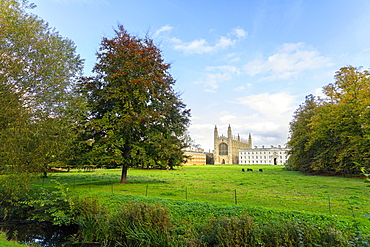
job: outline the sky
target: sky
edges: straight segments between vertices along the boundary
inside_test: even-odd
[[[139,37],[149,36],[160,49],[166,62],[171,64],[170,73],[176,81],[175,90],[180,93],[183,101],[191,111],[191,121],[189,132],[192,139],[207,151],[213,151],[213,132],[216,125],[220,134],[227,135],[227,126],[231,126],[234,135],[247,139],[250,132],[253,140],[253,146],[285,145],[289,139],[289,123],[293,120],[294,112],[310,93],[317,96],[322,95],[322,87],[334,82],[335,72],[345,66],[369,68],[370,60],[370,0],[218,0],[35,0],[29,0],[38,6],[30,11],[43,19],[63,36],[74,41],[78,53],[85,61],[84,74],[88,76],[96,62],[96,55],[103,37],[114,38],[114,31],[120,23],[132,35]]]

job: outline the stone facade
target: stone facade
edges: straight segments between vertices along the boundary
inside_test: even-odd
[[[222,135],[220,137],[218,134],[217,126],[215,126],[214,133],[214,164],[239,164],[239,150],[253,147],[252,146],[252,138],[250,133],[248,140],[243,140],[240,136],[234,137],[232,135],[232,130],[229,124],[228,130],[227,137]]]
[[[206,154],[203,149],[197,148],[193,148],[191,147],[184,150],[184,155],[188,157],[183,165],[205,165],[206,163]]]
[[[239,158],[240,164],[253,165],[264,165],[262,164],[271,165],[286,165],[289,156],[288,152],[290,148],[282,147],[279,145],[276,147],[272,146],[266,149],[263,145],[261,148],[256,147],[254,148],[248,148],[239,150]]]

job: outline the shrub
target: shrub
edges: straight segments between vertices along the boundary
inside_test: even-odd
[[[206,243],[208,247],[209,246],[257,246],[258,240],[254,238],[258,237],[255,233],[256,226],[253,219],[248,216],[242,216],[240,217],[228,217],[212,218],[205,226],[202,232],[202,241]]]
[[[78,234],[77,238],[84,243],[92,243],[97,242],[103,244],[104,247],[114,240],[114,234],[112,233],[111,220],[111,216],[107,208],[102,205],[100,205],[99,200],[93,197],[84,197],[82,198],[76,198],[74,205],[74,214],[75,222],[79,227]]]
[[[334,246],[338,247],[343,246],[348,246],[346,239],[341,231],[337,231],[330,227],[321,228],[321,227],[303,222],[298,219],[294,219],[296,220],[290,221],[280,220],[282,221],[266,224],[260,226],[261,241],[263,244],[263,246],[284,246],[288,247],[303,246]]]
[[[243,216],[237,217],[227,217],[213,218],[203,227],[201,235],[202,241],[205,246],[238,246],[242,247],[253,246],[283,246],[287,247],[306,246],[349,246],[348,236],[344,236],[342,232],[329,227],[323,228],[317,226],[304,223],[297,219],[293,221],[289,221],[272,219],[263,223],[257,223],[249,216]]]
[[[28,200],[32,193],[30,186],[30,181],[32,181],[33,176],[29,174],[23,174],[19,174],[9,175],[4,175],[0,176],[0,217],[4,219],[9,218],[16,216],[24,216],[24,210],[25,206],[24,202]]]
[[[87,243],[92,243],[96,242],[106,246],[114,245],[133,246],[174,246],[171,234],[172,222],[168,209],[158,204],[134,203],[123,204],[119,211],[109,210],[98,202],[96,198],[91,197],[77,200],[74,205],[75,221],[79,226],[79,235],[80,241]]]
[[[135,203],[123,204],[120,211],[115,214],[113,222],[115,234],[116,236],[120,236],[119,241],[129,246],[173,246],[173,240],[171,236],[171,229],[173,226],[171,218],[168,209],[158,204]]]

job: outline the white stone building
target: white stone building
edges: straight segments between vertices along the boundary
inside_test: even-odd
[[[239,150],[239,164],[252,165],[286,165],[289,157],[288,150],[289,152],[289,148],[278,145],[277,147],[272,146],[268,148],[267,148],[263,146],[259,149],[256,145],[254,148],[248,148]]]

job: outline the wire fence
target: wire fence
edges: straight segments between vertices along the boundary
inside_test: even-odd
[[[370,216],[370,198],[366,200],[351,196],[347,198],[345,196],[341,197],[333,196],[330,195],[317,197],[313,195],[306,195],[301,197],[293,196],[290,194],[275,193],[263,194],[241,189],[230,189],[225,191],[221,191],[216,189],[211,189],[188,187],[180,189],[174,190],[164,187],[155,186],[145,185],[145,191],[140,195],[155,197],[179,199],[194,201],[199,201],[231,204],[240,205],[259,206],[269,208],[275,208],[293,210],[305,212],[309,212],[322,213],[332,215],[352,216],[359,217]],[[121,191],[117,188],[116,193],[123,193],[126,191]]]
[[[360,197],[352,195],[334,196],[329,193],[321,195],[318,195],[300,192],[296,194],[286,194],[273,191],[267,192],[253,191],[244,187],[227,189],[207,188],[202,188],[194,186],[179,188],[173,185],[151,180],[147,183],[123,184],[117,184],[117,179],[113,177],[108,180],[103,181],[98,178],[92,176],[84,181],[80,179],[71,179],[63,181],[72,190],[102,191],[119,194],[180,200],[185,200],[193,202],[208,202],[232,205],[249,206],[253,206],[286,210],[294,210],[304,212],[324,213],[323,214],[354,217],[367,217],[370,213],[370,197]],[[42,180],[43,187],[47,183],[51,185],[51,180],[44,181]]]

